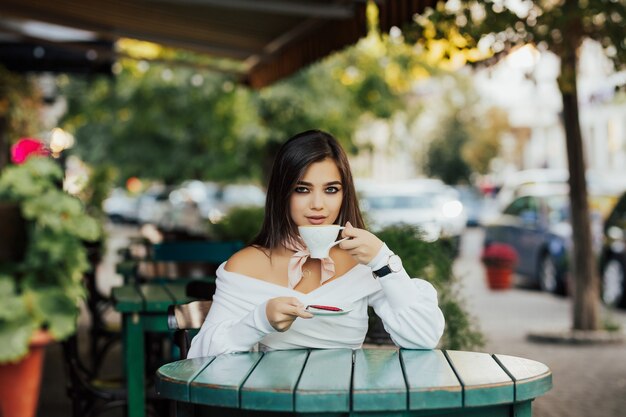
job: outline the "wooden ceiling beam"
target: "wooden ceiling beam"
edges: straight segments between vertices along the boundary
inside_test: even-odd
[[[152,2],[182,4],[190,4],[202,6],[208,6],[253,12],[306,17],[312,17],[328,19],[351,19],[354,15],[354,9],[351,5],[333,4],[320,4],[320,2],[302,1],[296,2],[292,1],[270,0],[265,0],[261,1],[257,0],[151,0]]]

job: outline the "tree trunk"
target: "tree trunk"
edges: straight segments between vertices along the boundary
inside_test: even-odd
[[[592,248],[592,242],[588,201],[587,184],[585,178],[586,167],[584,157],[584,152],[579,120],[576,80],[577,60],[575,48],[568,48],[567,52],[561,54],[561,73],[559,77],[559,87],[562,94],[563,106],[563,119],[566,137],[568,166],[570,174],[569,178],[573,248],[570,265],[574,280],[570,280],[573,285],[573,330],[597,330],[599,326],[599,282],[595,259]]]

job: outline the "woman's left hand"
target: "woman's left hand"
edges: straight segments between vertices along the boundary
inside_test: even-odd
[[[342,232],[341,236],[351,238],[340,243],[339,247],[349,252],[352,257],[360,263],[367,265],[378,253],[383,245],[383,242],[373,234],[366,230],[353,227],[349,222],[347,222],[345,228]]]

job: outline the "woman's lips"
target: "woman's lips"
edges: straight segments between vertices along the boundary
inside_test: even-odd
[[[323,224],[326,218],[322,216],[318,217],[307,217],[308,220],[310,224],[316,225],[320,225]]]

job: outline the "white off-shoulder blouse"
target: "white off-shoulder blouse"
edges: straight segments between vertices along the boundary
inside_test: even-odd
[[[237,273],[226,271],[224,262],[217,270],[216,291],[210,311],[198,334],[193,339],[188,356],[190,358],[253,350],[260,345],[263,349],[276,350],[307,348],[346,348],[357,349],[362,346],[368,327],[368,306],[372,306],[396,344],[401,347],[415,349],[431,349],[436,347],[444,329],[444,317],[438,306],[436,291],[430,283],[421,279],[410,279],[404,269],[379,279],[374,278],[369,266],[358,264],[342,276],[323,285],[307,294],[285,287]],[[266,303],[269,299],[288,296],[298,298],[304,305],[315,304],[348,306],[351,310],[346,315],[316,316],[310,319],[296,319],[288,331],[279,332],[272,328],[266,316]]]

